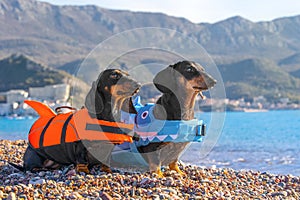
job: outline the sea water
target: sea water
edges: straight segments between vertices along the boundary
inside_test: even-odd
[[[209,167],[226,167],[238,170],[247,169],[270,172],[270,173],[300,175],[300,109],[293,111],[275,111],[251,113],[235,112],[227,112],[225,118],[225,123],[216,144],[212,149],[205,157],[199,153],[202,143],[194,143],[188,148],[180,159],[186,163]],[[2,117],[0,120],[0,139],[7,139],[11,140],[22,139],[27,139],[27,134],[36,118],[10,118]],[[198,113],[197,116],[203,120],[207,125],[209,129],[212,113]],[[210,132],[208,131],[204,139],[209,137]]]
[[[266,171],[270,173],[300,175],[300,109],[293,111],[276,111],[251,113],[237,112],[227,112],[222,132],[216,144],[206,157],[202,158],[197,152],[201,147],[201,144],[192,144],[186,151],[181,158],[185,162],[203,166],[226,167],[232,168],[237,170],[246,169],[251,169],[259,171]],[[201,113],[200,118],[207,122],[208,126],[210,121],[211,113]]]

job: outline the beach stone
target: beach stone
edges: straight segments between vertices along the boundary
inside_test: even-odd
[[[29,184],[35,185],[40,184],[45,184],[46,183],[45,179],[40,179],[40,177],[37,177],[30,179]]]
[[[82,195],[81,195],[77,192],[73,192],[70,197],[76,199],[82,199],[83,198]]]
[[[271,194],[272,197],[283,196],[287,196],[287,193],[279,192],[275,192]]]
[[[150,179],[146,177],[147,178],[143,178],[140,182],[141,185],[143,185],[149,182]]]
[[[113,199],[120,199],[121,200],[122,198],[120,194],[114,193],[113,192],[113,197],[112,195]]]
[[[18,198],[20,200],[27,200],[28,199],[26,195],[22,194],[20,194]]]
[[[171,177],[167,177],[166,180],[166,185],[169,186],[173,185],[174,183],[174,179]]]
[[[162,188],[162,191],[168,193],[176,194],[177,196],[177,191],[175,189],[171,188]]]
[[[161,194],[159,195],[160,199],[171,199],[170,195],[166,194]]]
[[[159,195],[156,194],[151,196],[152,200],[159,200],[160,199]]]
[[[287,195],[288,197],[288,192],[286,191],[282,191],[281,194],[286,197]]]
[[[43,172],[39,172],[38,174],[40,177],[45,176],[46,173],[42,171]]]
[[[7,200],[16,200],[17,198],[16,199],[16,194],[14,192],[10,192],[8,196],[7,195]]]
[[[66,173],[66,176],[75,176],[76,174],[76,170],[74,169],[71,170]]]
[[[10,178],[13,177],[23,177],[25,176],[21,173],[14,173],[7,176]]]
[[[285,188],[286,184],[283,182],[279,182],[277,185],[283,188]]]
[[[103,200],[113,200],[113,197],[108,194],[109,193],[103,192],[101,193],[100,194],[100,198]]]

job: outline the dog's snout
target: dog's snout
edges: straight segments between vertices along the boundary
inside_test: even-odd
[[[136,81],[132,79],[128,79],[124,82],[126,83],[123,83],[127,89],[128,88],[139,89],[141,86],[141,84]]]
[[[203,73],[202,75],[204,78],[205,83],[209,89],[210,88],[213,87],[217,82],[218,81],[213,78],[213,77],[206,73]]]
[[[214,85],[217,83],[217,80],[216,80],[212,78],[211,80],[211,84]]]

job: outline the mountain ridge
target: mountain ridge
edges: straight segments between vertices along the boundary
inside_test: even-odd
[[[133,12],[121,10],[111,10],[92,5],[82,6],[58,6],[33,0],[0,0],[0,24],[2,28],[0,34],[0,60],[8,57],[12,54],[19,53],[27,56],[38,62],[57,69],[62,69],[73,74],[78,64],[83,60],[96,45],[115,34],[135,28],[152,27],[165,28],[175,30],[197,42],[211,55],[225,79],[225,84],[229,98],[249,97],[255,95],[263,94],[270,98],[275,98],[274,94],[286,95],[294,99],[300,99],[293,91],[299,89],[298,81],[300,67],[298,63],[300,52],[300,15],[280,18],[269,21],[253,22],[240,16],[234,16],[215,23],[193,23],[184,18],[169,16],[163,13]],[[244,76],[244,80],[232,80],[237,70]],[[145,35],[131,35],[130,40],[142,41]],[[274,90],[267,82],[283,86]],[[253,69],[256,74],[252,74],[248,69]],[[164,38],[172,42],[172,37]],[[123,48],[122,43],[115,48]],[[137,63],[143,63],[142,57]],[[248,77],[242,73],[250,73]],[[255,81],[262,82],[257,85]],[[283,83],[284,79],[288,83]]]
[[[215,23],[201,23],[195,24],[184,18],[180,17],[174,17],[161,13],[135,12],[115,10],[111,10],[92,5],[82,6],[58,6],[43,2],[32,0],[28,1],[12,0],[2,0],[0,4],[0,26],[4,28],[0,35],[0,57],[4,57],[17,52],[28,55],[51,66],[56,67],[78,59],[82,59],[99,43],[112,35],[129,29],[145,27],[157,27],[173,29],[191,37],[199,43],[220,63],[237,58],[265,57],[269,59],[277,61],[296,53],[300,52],[300,38],[296,36],[300,31],[300,15],[296,16],[276,19],[268,22],[253,22],[245,18],[239,16],[235,16]],[[142,36],[136,36],[136,39],[142,39]],[[275,50],[281,48],[280,52]],[[291,22],[294,26],[290,26]]]

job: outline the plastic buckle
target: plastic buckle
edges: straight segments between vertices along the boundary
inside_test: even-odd
[[[206,125],[204,124],[202,124],[201,132],[201,136],[205,136],[206,134]]]
[[[206,125],[204,124],[200,124],[202,125],[197,125],[196,128],[196,136],[205,136],[206,134]]]

